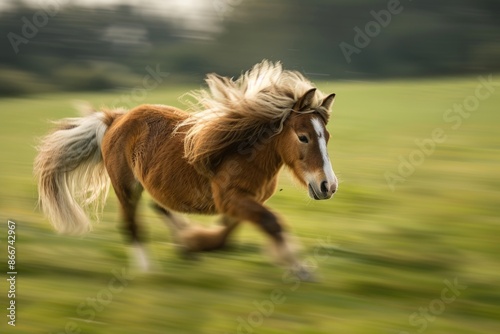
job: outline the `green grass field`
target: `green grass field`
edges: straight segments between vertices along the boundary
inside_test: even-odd
[[[86,100],[97,106],[111,104],[123,93],[91,93],[59,94],[0,100],[0,201],[1,217],[0,236],[2,272],[0,332],[5,333],[318,333],[429,333],[500,333],[500,259],[499,178],[500,148],[499,125],[500,87],[486,98],[487,88],[480,88],[481,101],[473,98],[480,81],[473,77],[456,79],[319,84],[322,91],[338,93],[329,128],[332,135],[329,147],[334,169],[341,180],[338,193],[329,201],[310,201],[305,190],[295,185],[284,171],[279,190],[268,204],[288,222],[302,247],[302,256],[312,267],[319,279],[317,283],[298,283],[282,269],[271,264],[265,250],[268,241],[252,226],[245,225],[236,233],[229,251],[202,254],[199,261],[185,261],[176,255],[167,230],[147,205],[147,196],[142,203],[140,215],[149,240],[147,246],[155,265],[151,273],[123,272],[128,266],[128,250],[118,229],[118,206],[111,193],[101,221],[88,236],[80,238],[56,235],[36,207],[37,192],[32,172],[36,138],[47,132],[50,126],[47,120],[75,116],[71,101]],[[7,218],[17,222],[16,328],[7,325]],[[176,98],[193,87],[180,87],[173,89],[157,89],[137,103],[158,103],[182,106]],[[465,103],[465,114],[452,114],[446,110]],[[439,142],[430,143],[434,131],[440,131]],[[201,223],[209,225],[211,218],[195,217]],[[423,153],[415,141],[426,142]]]

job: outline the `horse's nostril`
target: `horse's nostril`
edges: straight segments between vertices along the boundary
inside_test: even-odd
[[[322,193],[326,194],[326,192],[327,194],[329,190],[328,189],[328,183],[327,181],[323,181],[321,184],[320,188]]]

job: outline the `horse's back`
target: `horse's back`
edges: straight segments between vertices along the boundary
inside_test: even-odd
[[[146,125],[150,125],[156,123],[169,128],[174,128],[179,122],[184,120],[189,117],[188,113],[180,109],[171,106],[152,104],[145,104],[137,107],[124,114],[122,118],[116,124],[123,128],[134,127]]]
[[[108,129],[103,139],[102,145],[102,149],[105,161],[112,158],[113,155],[125,155],[141,153],[141,146],[147,145],[150,148],[155,148],[170,138],[177,124],[188,117],[187,113],[174,107],[159,105],[150,105],[147,104],[136,107],[115,120]],[[131,160],[127,162],[132,169],[135,162]]]

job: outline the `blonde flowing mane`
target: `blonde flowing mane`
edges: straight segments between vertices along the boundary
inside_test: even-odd
[[[242,142],[255,143],[264,131],[272,127],[274,135],[279,134],[282,130],[285,121],[292,111],[292,108],[299,98],[312,88],[313,84],[297,71],[284,70],[280,62],[273,63],[268,60],[264,60],[235,80],[212,73],[207,75],[206,82],[209,89],[192,92],[188,94],[196,101],[190,104],[194,112],[176,128],[176,132],[185,132],[186,136],[184,143],[185,158],[201,173],[211,175],[215,163],[221,159],[226,152]],[[311,104],[311,109],[318,108],[325,96],[317,90]]]

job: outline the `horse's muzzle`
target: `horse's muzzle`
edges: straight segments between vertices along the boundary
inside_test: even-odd
[[[308,188],[309,196],[314,199],[317,200],[321,200],[330,199],[337,190],[337,184],[336,182],[330,183],[326,180],[321,182],[319,186],[315,185],[311,183],[308,184]]]

